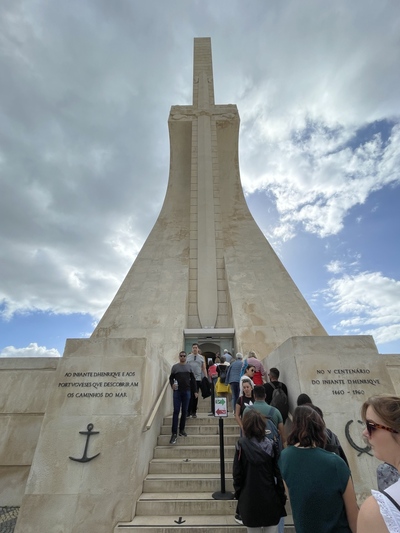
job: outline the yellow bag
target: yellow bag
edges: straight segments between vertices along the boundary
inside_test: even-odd
[[[229,384],[225,383],[221,383],[220,379],[219,377],[215,385],[215,391],[217,394],[226,393],[231,393],[231,389]]]

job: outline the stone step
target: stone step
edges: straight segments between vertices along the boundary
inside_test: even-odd
[[[137,533],[176,533],[178,529],[198,533],[246,533],[248,528],[238,525],[234,520],[233,515],[224,516],[222,515],[216,515],[206,516],[202,515],[194,516],[168,516],[162,516],[144,517],[136,516],[131,522],[119,525],[115,528],[114,533],[132,533],[132,529]],[[285,533],[295,533],[293,525],[292,516],[285,517]]]
[[[218,427],[219,423],[219,418],[217,417],[209,416],[205,414],[200,414],[195,418],[190,417],[186,419],[186,427],[194,425],[196,426],[201,425],[213,425]],[[227,426],[234,426],[238,427],[237,423],[233,415],[231,413],[229,416],[222,419],[223,420],[224,428]],[[163,425],[171,427],[172,423],[172,414],[163,418]]]
[[[195,425],[191,424],[186,426],[185,431],[190,435],[196,435],[200,434],[205,435],[219,435],[219,429],[218,425],[213,424],[209,424]],[[239,439],[239,426],[235,423],[231,425],[224,424],[224,435],[236,435]],[[161,429],[161,435],[171,435],[171,422],[167,425],[163,425]]]
[[[208,516],[201,515],[197,516],[178,516],[176,517],[168,516],[146,517],[146,521],[141,517],[136,516],[129,524],[121,524],[115,529],[114,533],[121,533],[132,532],[132,526],[135,530],[135,533],[176,533],[177,528],[196,533],[216,533],[220,531],[224,533],[246,533],[247,529],[243,526],[240,526],[234,521],[233,516]]]
[[[177,445],[194,446],[215,446],[220,445],[220,435],[191,435],[188,428],[188,437],[178,437]],[[239,435],[224,435],[224,446],[234,446],[239,438]],[[157,446],[164,446],[168,445],[171,437],[171,435],[160,435],[157,440]]]
[[[144,481],[143,492],[151,492],[155,493],[162,492],[177,493],[202,492],[213,493],[221,490],[221,480],[219,474],[204,473],[196,476],[192,474],[149,474]],[[233,484],[232,475],[225,476],[225,490],[233,492]]]
[[[216,500],[212,497],[212,493],[198,492],[192,492],[188,493],[143,493],[137,502],[136,509],[136,516],[152,516],[159,515],[179,517],[180,516],[192,516],[199,515],[208,516],[221,515],[234,516],[236,508],[237,500]]]
[[[194,475],[206,473],[219,474],[220,472],[220,458],[212,459],[203,459],[201,458],[185,460],[179,459],[169,459],[154,459],[150,462],[149,469],[149,474],[164,474],[171,473],[180,474],[178,473],[187,474],[191,473]],[[228,461],[225,461],[225,472],[231,474],[233,465],[232,459]]]
[[[188,446],[184,444],[185,437],[178,437],[177,445],[157,446],[154,451],[154,459],[164,459],[168,458],[175,459],[181,459],[181,460],[198,458],[209,459],[219,459],[220,455],[220,446]],[[236,446],[224,446],[225,460],[233,460],[235,447]]]
[[[177,533],[178,528],[191,533],[246,533],[247,529],[237,524],[234,519],[237,503],[234,499],[218,500],[213,498],[212,494],[221,491],[220,467],[219,418],[208,415],[209,407],[209,400],[204,400],[196,418],[188,418],[186,426],[187,437],[178,437],[176,445],[170,445],[172,416],[165,417],[153,458],[149,465],[149,472],[144,481],[143,492],[136,504],[136,515],[131,522],[118,524],[113,533],[126,533],[135,529],[135,533]],[[232,467],[235,445],[239,436],[239,428],[232,415],[223,419],[224,429],[225,478],[224,483],[227,496],[233,497]],[[294,533],[291,520],[286,519],[285,533]]]

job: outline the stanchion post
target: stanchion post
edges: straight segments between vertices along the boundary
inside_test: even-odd
[[[225,487],[225,468],[224,445],[224,431],[223,418],[221,415],[219,418],[219,431],[220,453],[220,472],[221,490],[213,493],[212,497],[217,500],[230,500],[234,499],[234,495],[231,491],[226,492]]]

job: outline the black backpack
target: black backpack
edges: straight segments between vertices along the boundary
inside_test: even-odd
[[[220,382],[224,384],[226,379],[228,367],[227,366],[222,364],[218,366]]]
[[[281,382],[275,385],[271,383],[274,388],[270,405],[278,409],[280,412],[284,421],[288,418],[289,409],[288,398],[282,387]]]

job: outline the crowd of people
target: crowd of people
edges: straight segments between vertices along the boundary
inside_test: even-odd
[[[231,397],[234,417],[240,429],[240,437],[236,446],[233,467],[233,482],[237,503],[235,521],[246,526],[249,533],[284,533],[285,499],[290,501],[296,533],[400,533],[400,397],[384,395],[371,397],[364,403],[361,413],[365,426],[363,437],[368,442],[377,458],[384,462],[377,470],[378,491],[373,490],[359,510],[348,460],[336,434],[326,426],[322,410],[305,394],[299,394],[292,417],[290,431],[286,438],[284,427],[289,412],[288,390],[285,384],[279,381],[279,370],[273,367],[267,373],[253,351],[245,359],[240,352],[234,357],[229,352],[208,361],[208,369],[196,343],[190,355],[180,351],[179,362],[173,365],[170,377],[174,407],[171,444],[177,443],[179,415],[180,411],[179,436],[186,436],[185,425],[187,416],[196,416],[198,394],[202,377],[208,377],[211,388],[211,410],[209,414],[214,414],[213,403],[215,396]]]

